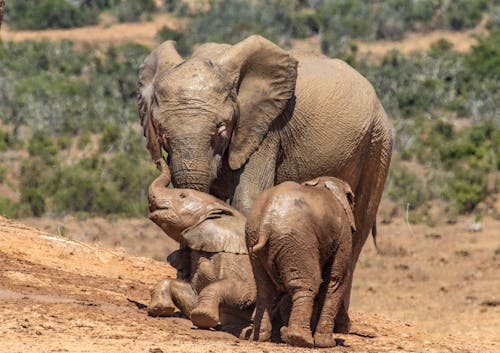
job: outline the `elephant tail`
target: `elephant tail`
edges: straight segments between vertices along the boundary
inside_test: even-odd
[[[372,227],[371,232],[373,240],[374,245],[377,251],[378,253],[379,251],[379,249],[377,243],[377,229],[376,216],[375,218]]]
[[[256,233],[258,234],[257,243],[253,245],[249,246],[249,252],[251,253],[255,253],[259,251],[264,247],[265,247],[268,242],[269,238],[269,231],[260,231]]]

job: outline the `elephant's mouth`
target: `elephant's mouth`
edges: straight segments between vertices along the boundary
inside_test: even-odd
[[[158,208],[156,207],[150,211],[149,215],[149,219],[150,219],[153,221],[158,221],[164,218],[168,215],[169,209],[167,208]]]

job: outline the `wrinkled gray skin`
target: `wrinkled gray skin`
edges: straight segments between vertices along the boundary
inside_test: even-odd
[[[339,312],[348,322],[348,317],[342,302],[342,297],[347,286],[350,267],[352,235],[355,230],[353,211],[354,196],[348,184],[338,179],[330,177],[321,177],[301,184],[286,182],[266,190],[256,200],[247,219],[246,230],[246,239],[257,287],[257,298],[254,325],[254,340],[267,341],[271,338],[273,305],[280,294],[287,293],[291,299],[291,308],[288,318],[283,320],[289,324],[281,328],[281,339],[288,344],[306,347],[335,347],[335,341],[332,333],[336,316]]]
[[[285,181],[303,182],[321,175],[335,176],[348,182],[357,196],[355,215],[357,230],[353,238],[351,269],[352,273],[362,247],[373,226],[388,170],[392,151],[392,134],[386,114],[369,82],[344,62],[322,56],[308,56],[286,52],[261,36],[252,36],[234,45],[209,43],[199,46],[190,58],[184,59],[179,56],[172,41],[164,42],[146,58],[139,71],[138,91],[141,121],[150,146],[152,140],[149,127],[157,132],[161,145],[168,153],[168,164],[172,172],[174,186],[205,191],[227,201],[246,216],[256,197],[264,190]],[[347,309],[349,304],[351,278],[343,301]]]
[[[177,308],[197,326],[203,328],[214,327],[220,323],[223,329],[239,336],[245,336],[245,328],[249,329],[251,322],[251,316],[256,295],[255,285],[244,239],[245,217],[224,202],[208,194],[190,189],[178,189],[166,188],[170,181],[170,172],[160,159],[159,164],[163,170],[161,175],[149,187],[149,197],[150,219],[154,222],[171,237],[180,243],[180,249],[169,255],[168,260],[178,271],[178,279],[163,279],[153,289],[148,313],[153,316],[172,316]]]

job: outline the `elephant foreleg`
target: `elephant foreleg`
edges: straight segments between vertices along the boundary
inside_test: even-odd
[[[240,170],[236,176],[237,180],[233,197],[230,204],[246,216],[251,208],[255,199],[259,196],[262,191],[273,186],[275,182],[276,168],[276,162],[278,150],[278,142],[275,136],[267,136],[259,147],[259,149],[252,154],[248,161]]]

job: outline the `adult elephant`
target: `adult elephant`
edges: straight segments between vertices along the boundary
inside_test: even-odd
[[[168,161],[175,187],[198,189],[227,200],[244,214],[248,212],[255,198],[265,189],[284,181],[302,182],[320,176],[335,176],[348,182],[357,197],[355,209],[356,232],[353,236],[352,259],[352,271],[362,247],[374,223],[390,162],[392,147],[392,131],[386,114],[371,84],[355,70],[342,61],[323,57],[288,53],[264,38],[254,35],[234,45],[207,43],[197,48],[190,58],[184,60],[177,52],[173,41],[165,41],[149,55],[139,69],[139,111],[150,151],[154,150],[152,141],[157,138],[168,154]],[[350,283],[344,299],[344,306],[349,306]]]

